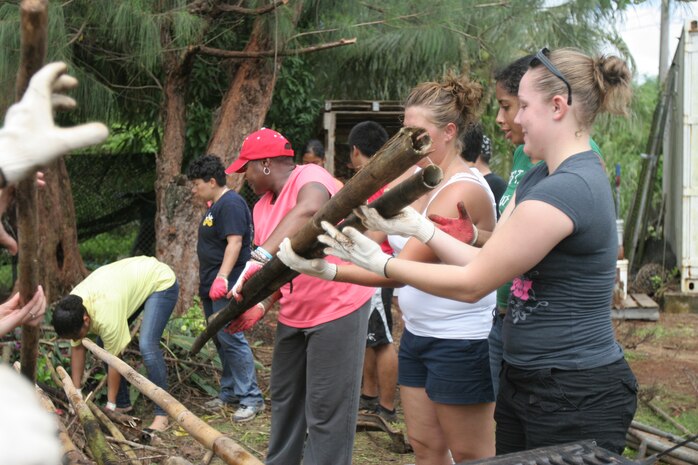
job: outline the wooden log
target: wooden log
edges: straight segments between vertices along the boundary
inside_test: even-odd
[[[70,377],[63,367],[59,366],[57,372],[61,378],[64,390],[79,419],[82,424],[88,446],[93,456],[99,465],[118,465],[120,461],[107,442],[105,437],[100,428],[99,423],[75,387]]]
[[[427,154],[431,146],[431,142],[424,129],[404,128],[388,141],[355,176],[312,217],[291,239],[292,248],[303,257],[319,257],[323,248],[317,243],[317,236],[324,232],[320,225],[322,220],[337,224],[377,191],[404,172]],[[232,320],[277,290],[284,284],[295,277],[297,273],[285,266],[277,257],[273,257],[266,265],[243,285],[241,302],[231,301],[226,308],[214,314],[204,331],[194,341],[191,351],[192,355],[197,354],[205,343]],[[393,188],[376,201],[376,208],[385,216],[392,216],[438,184],[442,178],[441,170],[436,167],[422,170],[407,180],[405,186]],[[437,178],[436,184],[431,184]]]
[[[34,178],[29,178],[18,183],[16,197],[17,205],[18,253],[19,258],[18,285],[22,303],[26,303],[31,299],[38,285],[39,260],[38,214],[38,200]],[[48,0],[22,0],[20,7],[21,28],[20,51],[20,64],[16,82],[16,99],[20,100],[28,86],[30,78],[42,67],[47,53],[48,33]],[[22,374],[33,382],[35,381],[40,329],[29,325],[23,325],[21,354],[20,355]]]
[[[86,403],[93,414],[114,438],[121,440],[126,440],[126,439],[118,428],[114,424],[93,401],[89,400]],[[129,459],[130,465],[142,465],[137,456],[128,444],[120,443],[119,445],[124,453]]]
[[[260,461],[232,440],[210,426],[196,416],[166,391],[154,384],[117,357],[104,350],[88,339],[83,339],[82,344],[98,358],[114,368],[137,389],[143,394],[161,407],[183,428],[195,439],[207,448],[213,451],[229,465],[263,465]]]

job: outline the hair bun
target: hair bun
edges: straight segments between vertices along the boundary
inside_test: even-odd
[[[609,113],[626,115],[631,96],[631,89],[632,75],[624,60],[616,56],[601,56],[593,60],[593,75],[602,97],[602,101],[601,110],[611,112]]]
[[[442,90],[449,92],[455,97],[457,105],[465,123],[467,124],[476,120],[479,114],[480,106],[484,92],[482,87],[479,83],[472,81],[467,76],[459,76],[449,73],[444,79],[442,83]]]

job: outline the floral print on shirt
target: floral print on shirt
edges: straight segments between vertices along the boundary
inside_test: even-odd
[[[546,301],[537,301],[533,286],[533,278],[539,273],[535,272],[531,272],[522,275],[514,279],[512,283],[510,296],[509,309],[512,320],[514,324],[526,321],[527,317],[539,309],[548,307],[549,303]]]

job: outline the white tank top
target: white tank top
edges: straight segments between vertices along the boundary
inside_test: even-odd
[[[488,338],[492,323],[492,310],[496,303],[496,292],[492,292],[479,301],[472,304],[434,296],[410,286],[401,287],[398,296],[398,300],[405,324],[405,328],[413,334],[424,337],[434,337],[444,339],[462,339],[479,340]],[[487,192],[492,204],[493,214],[496,214],[494,196],[484,178],[477,169],[471,167],[471,173],[458,173],[450,178],[432,197],[421,214],[425,215],[431,202],[437,197],[442,189],[455,182],[473,182],[478,184]],[[408,239],[400,236],[391,235],[387,238],[396,255],[404,248]]]

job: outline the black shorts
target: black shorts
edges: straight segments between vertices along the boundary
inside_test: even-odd
[[[392,287],[391,288],[377,289],[371,300],[371,313],[369,318],[367,339],[366,344],[367,347],[374,347],[393,343],[392,334],[392,325],[391,304],[393,291]]]

